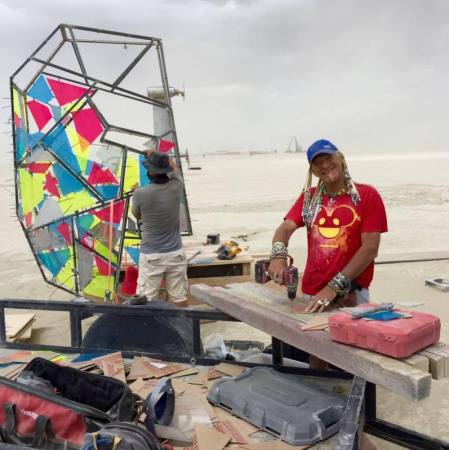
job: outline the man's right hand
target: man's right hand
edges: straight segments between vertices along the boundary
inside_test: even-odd
[[[283,258],[276,258],[271,261],[268,270],[270,278],[275,282],[281,285],[283,284],[283,279],[282,274],[284,270],[287,266],[287,260]]]

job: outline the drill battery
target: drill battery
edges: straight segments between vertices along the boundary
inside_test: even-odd
[[[292,300],[296,298],[297,289],[299,278],[299,273],[297,267],[293,266],[293,258],[288,254],[289,262],[288,266],[284,269],[280,275],[280,282],[287,287],[288,298]],[[255,281],[262,284],[266,283],[272,279],[269,274],[268,270],[271,260],[260,260],[255,263]]]

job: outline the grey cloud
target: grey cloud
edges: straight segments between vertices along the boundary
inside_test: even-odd
[[[72,1],[4,1],[0,3],[0,33],[3,61],[1,69],[1,97],[8,97],[8,76],[60,22],[152,35],[163,38],[169,78],[174,86],[186,84],[187,95],[185,103],[174,101],[175,115],[181,146],[198,151],[229,148],[279,148],[287,145],[292,135],[296,135],[303,145],[320,136],[334,137],[346,147],[355,151],[405,150],[446,149],[445,140],[449,98],[446,82],[449,66],[446,54],[449,41],[449,3],[442,0],[423,2],[419,0],[288,0],[232,1],[218,0],[154,1],[132,0],[127,2],[117,1],[84,0]],[[6,145],[4,136],[0,144]]]

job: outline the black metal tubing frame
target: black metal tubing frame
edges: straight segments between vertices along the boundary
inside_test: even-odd
[[[123,351],[123,356],[143,355],[173,361],[210,365],[222,361],[201,356],[200,321],[204,319],[222,321],[239,321],[217,309],[203,310],[187,308],[178,308],[168,309],[156,307],[151,305],[139,306],[99,304],[70,301],[0,299],[0,347],[16,349],[59,351],[69,353],[89,353],[115,351],[110,349],[92,349],[82,347],[82,330],[81,321],[95,314],[109,313],[139,317],[158,315],[180,317],[184,317],[192,320],[193,354],[185,356],[150,353],[138,351]],[[411,449],[426,450],[449,449],[449,444],[432,437],[424,435],[377,418],[376,411],[376,385],[345,372],[294,368],[283,366],[283,349],[286,344],[272,336],[272,356],[275,369],[285,373],[295,373],[328,378],[353,379],[352,389],[342,422],[342,427],[338,437],[338,449],[345,450],[357,449],[361,435],[360,430]],[[13,309],[64,311],[70,314],[71,346],[9,342],[6,338],[5,311],[6,308]],[[238,362],[236,364],[249,367],[256,364]],[[361,412],[364,408],[365,420],[361,420]]]
[[[0,347],[14,349],[39,350],[45,350],[70,353],[93,353],[115,351],[110,349],[93,349],[81,347],[82,341],[82,332],[81,321],[95,314],[110,313],[139,317],[151,316],[155,314],[159,315],[179,317],[185,317],[192,320],[193,336],[193,354],[189,356],[180,356],[168,354],[159,354],[137,351],[121,351],[125,357],[132,357],[136,355],[141,355],[163,359],[167,361],[188,362],[192,364],[212,365],[223,361],[201,356],[200,321],[204,319],[224,321],[240,321],[216,309],[202,310],[186,308],[176,308],[170,309],[155,307],[150,305],[140,306],[98,304],[70,301],[0,299]],[[40,344],[8,342],[6,338],[5,313],[6,308],[13,309],[62,311],[70,313],[70,324],[71,346],[60,346]],[[299,374],[307,376],[345,380],[353,379],[352,386],[342,421],[342,428],[338,435],[339,449],[344,450],[358,450],[358,441],[362,424],[360,417],[364,400],[365,380],[345,372],[328,371],[282,366],[282,342],[273,337],[273,367],[283,373]],[[233,362],[234,364],[246,367],[264,366],[264,364]]]
[[[402,427],[380,419],[376,415],[376,385],[368,382],[366,386],[365,395],[365,426],[364,430],[368,433],[383,439],[414,450],[436,450],[449,449],[449,443]]]
[[[11,103],[11,110],[14,111],[14,107],[12,91],[14,87],[25,100],[27,92],[40,74],[44,73],[46,68],[53,68],[80,78],[78,81],[71,79],[70,81],[89,88],[86,92],[43,137],[41,141],[59,124],[63,123],[63,119],[81,102],[85,101],[99,116],[105,130],[100,142],[111,143],[104,139],[107,130],[113,129],[127,133],[145,136],[151,136],[133,130],[129,130],[108,124],[91,99],[97,90],[102,90],[112,94],[147,103],[156,106],[167,109],[169,114],[170,129],[168,133],[173,134],[175,147],[174,154],[182,175],[182,167],[180,163],[179,148],[170,97],[164,57],[161,40],[157,38],[73,25],[62,24],[57,27],[53,31],[10,77]],[[142,50],[117,78],[112,84],[89,76],[86,70],[76,42],[89,42],[95,44],[109,43],[117,45],[130,44],[143,46]],[[156,49],[161,79],[165,94],[165,102],[158,101],[121,87],[120,84],[152,47]],[[80,68],[80,73],[55,64],[51,62],[62,47],[65,42],[71,43]],[[34,250],[26,230],[19,217],[19,195],[16,179],[15,188],[16,213],[39,269],[46,282],[65,291],[78,294],[78,281],[75,273],[75,291],[66,288],[48,279]],[[40,63],[41,67],[28,83],[23,91],[13,80],[30,61]],[[98,209],[107,206],[111,201],[102,201],[101,197],[82,177],[77,175],[56,155],[49,148],[45,149],[75,178],[83,184],[99,200]],[[117,36],[134,40],[113,41],[90,39],[76,39],[74,30]],[[59,30],[62,40],[45,60],[35,57],[39,52]],[[27,153],[19,161],[16,160],[16,137],[14,121],[12,121],[12,126],[14,150],[13,155],[15,169],[28,157]],[[187,234],[192,234],[192,228],[185,187],[183,191],[185,201],[183,202],[187,218]],[[135,150],[114,142],[113,144],[123,148],[123,157],[126,162],[127,152]],[[123,235],[118,250],[119,264],[123,249],[124,236]],[[57,74],[46,73],[47,76],[68,79]],[[122,224],[126,227],[127,210]],[[123,180],[122,180],[120,193],[123,198]],[[115,278],[115,286],[118,279],[118,274]],[[104,86],[109,89],[101,88],[98,84]],[[163,137],[154,137],[159,141]],[[74,257],[76,260],[76,252],[74,248]]]
[[[125,94],[129,94],[156,106],[168,109],[170,129],[166,134],[171,133],[174,137],[175,150],[174,155],[181,174],[183,175],[179,152],[179,148],[172,107],[169,91],[169,87],[165,60],[162,43],[160,39],[152,37],[114,31],[67,24],[60,24],[17,70],[13,74],[10,79],[13,82],[14,77],[23,69],[28,62],[33,61],[42,64],[41,68],[32,79],[25,88],[25,93],[29,89],[34,81],[48,66],[74,75],[84,79],[84,82],[77,82],[94,88],[96,84],[101,84],[110,88],[109,92],[115,95],[117,90]],[[112,84],[106,82],[102,80],[91,77],[87,74],[83,61],[77,45],[78,42],[88,42],[94,44],[102,44],[107,43],[115,45],[126,45],[131,44],[144,46],[144,48],[130,64],[125,69]],[[141,95],[136,92],[130,91],[119,86],[119,85],[152,47],[155,47],[157,54],[162,85],[163,85],[165,96],[165,102],[160,102]],[[51,62],[66,41],[71,43],[73,47],[76,58],[80,67],[81,73],[69,69],[55,64]],[[135,39],[135,41],[112,41],[93,39],[77,39],[74,33],[74,30],[114,36],[119,36],[125,38]],[[60,30],[62,40],[57,47],[45,61],[35,57],[38,53],[52,37]],[[185,209],[187,217],[188,234],[192,234],[191,222],[186,193],[184,188]],[[55,73],[54,77],[59,77]],[[93,82],[92,86],[89,82]]]
[[[108,351],[112,349],[89,349],[81,347],[82,341],[82,334],[81,321],[95,314],[111,313],[120,315],[133,316],[137,318],[159,315],[192,318],[193,340],[193,354],[185,357],[180,356],[160,355],[145,353],[149,356],[158,357],[170,356],[173,361],[180,361],[197,362],[203,364],[210,364],[217,361],[201,357],[200,323],[201,319],[231,321],[239,321],[217,310],[201,310],[185,308],[164,309],[150,305],[140,306],[118,305],[108,303],[98,304],[87,302],[43,300],[0,299],[0,346],[7,348],[24,348],[32,350],[52,350],[70,353],[84,353]],[[71,345],[68,346],[10,342],[6,341],[5,311],[6,308],[17,309],[60,311],[67,312],[70,316],[70,327]],[[141,354],[143,352],[124,351],[125,355]]]

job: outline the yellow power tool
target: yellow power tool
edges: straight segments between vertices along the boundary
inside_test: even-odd
[[[228,241],[223,244],[217,249],[218,256],[218,259],[224,260],[228,260],[233,259],[236,255],[242,251],[242,250],[239,245],[239,244],[234,241]]]

